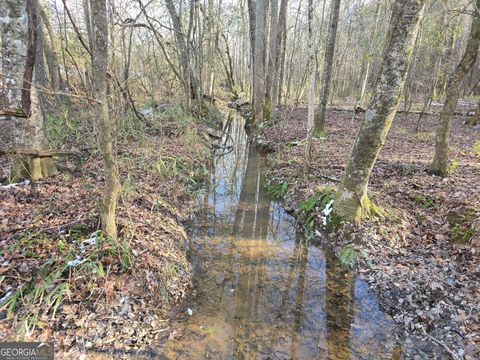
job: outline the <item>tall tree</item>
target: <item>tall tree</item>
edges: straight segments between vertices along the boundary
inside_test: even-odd
[[[473,10],[473,17],[470,32],[465,51],[460,62],[457,66],[447,82],[446,97],[440,118],[440,124],[437,130],[435,150],[434,158],[430,170],[432,174],[443,176],[447,175],[448,171],[448,163],[449,141],[451,126],[451,118],[456,108],[460,93],[462,84],[468,73],[475,63],[480,43],[480,0],[476,0],[476,5]]]
[[[330,24],[326,49],[324,59],[324,64],[321,87],[321,93],[318,108],[318,112],[315,116],[314,127],[314,132],[323,131],[325,126],[325,119],[326,107],[329,95],[332,75],[332,71],[335,48],[341,0],[333,0],[330,18]]]
[[[277,104],[281,103],[280,102],[282,91],[283,79],[286,51],[286,26],[287,16],[288,0],[282,0],[280,5],[279,18],[277,26],[276,47],[276,58],[274,62],[274,71],[272,87],[271,94],[271,106],[274,112],[276,111]]]
[[[176,10],[172,0],[166,0],[165,2],[171,18],[175,38],[178,49],[178,53],[183,85],[187,100],[193,100],[201,98],[201,91],[200,84],[196,76],[190,63],[190,53],[188,49],[189,38],[185,34],[182,25],[180,17]]]
[[[118,173],[115,142],[116,138],[116,133],[114,121],[109,115],[107,74],[108,66],[108,20],[106,0],[90,0],[92,31],[92,49],[91,47],[93,90],[96,102],[95,105],[97,126],[99,147],[101,151],[105,168],[105,186],[102,206],[101,210],[102,230],[109,236],[117,238],[116,217],[116,209],[117,199],[120,188]]]
[[[364,217],[376,210],[371,203],[367,195],[367,188],[373,167],[386,138],[388,132],[398,107],[407,71],[425,7],[426,0],[397,0],[394,5],[382,63],[374,90],[371,102],[367,109],[336,195],[334,206],[334,214],[344,219],[358,222]]]
[[[480,99],[477,105],[477,107],[473,116],[468,120],[468,124],[471,125],[479,125],[480,123]]]
[[[37,155],[47,148],[46,133],[43,109],[39,94],[39,87],[46,85],[38,83],[40,79],[44,79],[43,67],[39,66],[43,60],[43,53],[38,41],[38,21],[39,13],[37,0],[30,1],[8,1],[0,6],[4,8],[2,12],[3,16],[1,21],[3,69],[2,73],[5,78],[3,82],[1,108],[3,109],[1,117],[5,116],[6,120],[13,125],[12,137],[9,141],[13,147],[9,152],[26,154],[26,157],[20,156],[16,159],[12,176],[14,178],[29,178],[36,180],[57,174],[57,170],[51,157],[42,157]]]
[[[267,5],[265,0],[259,0],[255,2],[255,30],[253,66],[253,84],[254,86],[253,91],[254,109],[253,108],[254,115],[254,121],[258,124],[264,120],[263,113],[265,94],[265,54],[266,38],[265,34],[266,24],[266,15]]]
[[[376,35],[378,26],[378,20],[381,7],[381,3],[382,2],[378,1],[375,8],[374,23],[370,37],[368,41],[368,47],[366,51],[366,63],[363,75],[363,79],[361,85],[360,93],[358,101],[359,106],[363,108],[365,99],[365,95],[368,81],[370,75],[371,65],[374,54],[373,55],[374,45],[374,39]]]
[[[275,75],[276,68],[277,52],[277,36],[279,19],[278,18],[278,0],[270,0],[270,19],[269,42],[268,61],[268,65],[266,73],[265,90],[265,116],[267,120],[275,117],[275,108],[273,103],[273,83]]]
[[[308,22],[308,52],[309,74],[309,86],[308,105],[307,128],[307,139],[305,151],[305,170],[306,174],[310,170],[311,162],[311,149],[314,126],[314,104],[315,90],[316,68],[315,54],[313,30],[313,0],[308,0],[308,16],[307,14]]]

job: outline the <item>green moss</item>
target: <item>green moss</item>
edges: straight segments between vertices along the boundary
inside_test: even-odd
[[[475,142],[473,146],[473,150],[475,155],[480,158],[480,140],[479,140],[475,141]]]
[[[468,244],[476,234],[477,230],[473,226],[473,222],[477,217],[477,213],[476,209],[469,207],[463,207],[449,212],[447,216],[447,220],[450,226],[450,230],[449,234],[451,240],[455,242],[464,244]]]
[[[419,194],[415,194],[410,196],[411,200],[415,202],[416,204],[420,205],[420,207],[424,209],[433,208],[434,206],[434,199],[428,196],[427,197],[423,197],[423,196]]]
[[[316,130],[318,131],[314,131],[312,135],[315,138],[322,139],[326,139],[327,137],[327,136],[326,132],[321,130]]]
[[[331,232],[335,231],[339,229],[342,223],[342,218],[333,212],[328,216],[326,228],[327,232]]]
[[[336,190],[331,187],[321,187],[316,190],[314,195],[299,204],[298,207],[300,218],[304,225],[304,231],[306,232],[307,236],[312,235],[317,223],[317,218],[318,212],[324,209],[328,203],[335,199]],[[332,218],[332,214],[330,214],[327,219],[327,224],[326,228],[328,232],[338,227],[340,219]]]
[[[449,165],[448,169],[447,170],[447,175],[453,175],[451,174],[455,173],[459,166],[459,163],[457,161],[453,160],[452,160]]]
[[[378,217],[386,217],[391,215],[385,210],[374,204],[368,196],[364,196],[361,203],[362,210],[360,214],[359,213],[360,218],[356,220],[359,222],[364,219],[366,219]]]
[[[475,236],[476,232],[473,228],[469,227],[470,228],[465,228],[464,226],[460,225],[455,225],[450,231],[450,236],[452,241],[459,243],[466,244],[470,243],[471,239]]]
[[[357,255],[358,255],[356,250],[354,249],[352,245],[347,245],[340,250],[337,256],[338,257],[340,262],[343,266],[353,268],[356,262]]]

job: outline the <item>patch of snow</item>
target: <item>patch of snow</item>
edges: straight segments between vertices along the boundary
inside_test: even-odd
[[[3,304],[13,293],[13,291],[9,290],[11,291],[9,291],[1,298],[0,299],[0,304]]]
[[[97,244],[98,234],[99,236],[99,231],[96,231],[90,235],[90,238],[85,240],[81,242],[80,247],[80,248],[83,252],[88,246],[95,245]]]
[[[149,108],[144,108],[146,109],[141,109],[140,108],[139,113],[144,116],[149,116],[153,115],[153,110]]]
[[[14,187],[21,186],[26,186],[30,185],[30,180],[25,180],[18,183],[14,183],[0,186],[0,188],[7,189],[16,188]]]
[[[79,265],[85,261],[83,260],[82,260],[78,257],[74,260],[68,261],[67,264],[69,267],[74,267]]]
[[[321,214],[322,214],[321,217],[323,225],[326,226],[328,217],[332,211],[333,210],[333,206],[334,200],[331,200],[331,201],[327,203],[325,207],[322,211]]]

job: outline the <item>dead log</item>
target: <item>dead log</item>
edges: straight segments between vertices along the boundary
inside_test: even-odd
[[[74,156],[79,164],[81,161],[81,156],[80,152],[72,150],[53,150],[47,149],[43,150],[29,149],[20,149],[11,148],[7,149],[0,149],[0,156],[7,155],[22,155],[31,156],[37,158],[46,158],[56,156]]]
[[[10,116],[23,118],[27,118],[27,115],[23,109],[0,109],[0,116]]]
[[[357,106],[356,108],[352,110],[352,109],[336,107],[329,107],[328,110],[335,111],[348,112],[352,112],[353,110],[355,114],[357,114],[365,112],[366,110],[362,108]],[[408,110],[397,110],[396,114],[407,114],[418,115],[422,113],[422,111],[414,110],[406,111]],[[473,114],[472,111],[457,111],[453,113],[453,115],[458,116],[470,116]],[[424,111],[422,115],[440,115],[441,112]]]

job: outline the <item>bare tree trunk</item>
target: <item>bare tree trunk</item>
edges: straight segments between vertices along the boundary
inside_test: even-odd
[[[175,8],[172,0],[166,0],[165,2],[172,21],[173,28],[179,54],[179,60],[185,93],[189,100],[193,100],[197,99],[199,93],[201,93],[198,80],[197,79],[190,64],[190,59],[188,47],[188,37],[184,34],[180,19]]]
[[[116,217],[116,209],[117,199],[120,188],[117,165],[115,141],[116,133],[114,121],[110,118],[107,93],[108,47],[108,17],[107,13],[106,0],[90,0],[93,45],[91,50],[92,56],[92,68],[93,90],[96,101],[95,105],[96,113],[99,147],[101,151],[105,168],[105,185],[103,203],[101,209],[102,230],[109,236],[117,238]]]
[[[254,88],[253,92],[254,106],[254,122],[257,124],[264,120],[263,108],[264,104],[265,92],[265,39],[266,13],[266,0],[256,0],[255,23],[255,34],[254,53],[253,76],[253,80]]]
[[[274,112],[275,111],[278,103],[279,105],[281,98],[281,91],[283,83],[285,61],[286,49],[286,22],[287,16],[288,0],[282,0],[281,2],[278,21],[276,38],[277,50],[275,56],[275,62],[272,87],[271,94],[271,106]]]
[[[363,218],[378,210],[371,203],[367,195],[367,187],[372,170],[386,137],[398,107],[413,49],[418,33],[420,21],[423,15],[426,0],[396,0],[384,52],[384,57],[371,102],[364,116],[363,121],[338,189],[334,205],[334,215],[347,220],[359,222]]]
[[[315,91],[316,69],[315,52],[313,34],[313,0],[308,0],[308,48],[309,80],[308,108],[307,127],[307,138],[305,150],[305,171],[306,175],[310,171],[311,165],[311,155],[312,140],[314,128],[314,111]]]
[[[287,78],[286,91],[285,98],[290,97],[291,93],[291,87],[293,72],[293,68],[294,48],[290,53],[290,55],[288,67]],[[297,33],[299,22],[299,18],[301,10],[302,1],[300,0],[298,3],[297,11],[296,12],[293,31],[293,34],[294,40],[297,35]],[[280,83],[284,81],[280,80]]]
[[[275,77],[275,73],[277,68],[277,42],[278,24],[279,20],[278,16],[278,0],[270,0],[271,7],[270,26],[269,43],[268,62],[268,66],[266,74],[265,93],[265,99],[264,116],[267,121],[275,117],[275,112],[276,110],[272,103],[274,103],[277,101],[273,101],[273,82]]]
[[[370,69],[372,61],[373,55],[373,44],[370,42],[368,50],[368,57],[366,65],[359,98],[359,105],[362,109],[364,107],[365,97],[366,90],[370,73]],[[377,31],[379,14],[380,10],[381,3],[382,2],[378,1],[376,7],[374,19],[374,26],[372,32],[371,37],[369,41],[373,41],[373,40],[376,35]]]
[[[52,26],[43,6],[40,6],[40,15],[47,31],[50,46],[47,50],[46,46],[46,57],[49,69],[50,75],[50,80],[52,84],[53,90],[58,91],[65,91],[65,86],[62,75],[57,53],[58,49],[58,45],[55,36],[53,32]],[[58,95],[56,100],[62,101],[64,100],[63,95]]]
[[[477,0],[469,36],[466,48],[461,60],[454,71],[449,78],[446,90],[446,97],[440,118],[440,124],[437,130],[435,150],[434,158],[430,169],[430,173],[442,176],[448,175],[448,162],[449,140],[451,125],[451,118],[456,109],[458,100],[460,95],[461,86],[466,76],[475,63],[480,43],[480,0]]]
[[[477,106],[476,110],[474,114],[467,122],[470,125],[480,125],[480,100],[477,105]]]
[[[325,116],[331,82],[333,60],[334,56],[340,7],[341,0],[333,0],[330,19],[330,26],[328,36],[327,45],[325,53],[321,89],[320,102],[319,100],[318,112],[315,116],[314,127],[314,134],[320,131],[324,131],[325,125]]]
[[[2,135],[7,135],[10,139],[6,141],[18,149],[33,150],[42,150],[47,148],[44,117],[38,92],[38,79],[46,77],[41,66],[36,66],[36,61],[43,60],[42,50],[38,43],[38,4],[36,0],[31,1],[18,1],[0,5],[0,11],[3,15],[0,21],[2,28],[2,53],[3,61],[1,73],[5,75],[5,80],[0,103],[0,107],[9,110],[14,110],[23,116],[0,116],[3,127],[10,128],[10,131],[2,131]],[[57,170],[51,157],[42,158],[34,156],[18,157],[14,163],[12,179],[23,178],[29,178],[37,180],[57,174]]]

